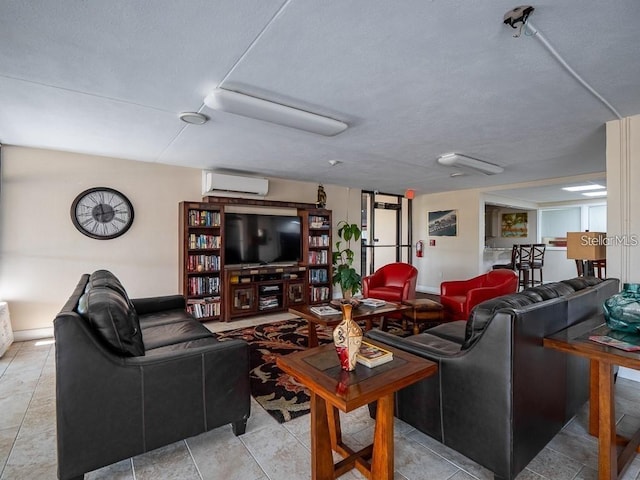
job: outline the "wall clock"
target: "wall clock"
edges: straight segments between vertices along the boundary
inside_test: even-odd
[[[73,224],[80,232],[89,237],[102,240],[112,239],[124,234],[131,227],[134,217],[134,212],[132,204],[125,195],[111,188],[105,187],[95,187],[84,191],[77,196],[72,204],[70,213]]]

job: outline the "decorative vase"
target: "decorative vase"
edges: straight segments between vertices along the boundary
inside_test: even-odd
[[[349,304],[342,304],[341,307],[343,315],[343,321],[335,327],[333,334],[335,347],[339,358],[342,370],[350,371],[354,370],[356,366],[356,356],[360,348],[362,340],[362,330],[352,318],[352,306]]]
[[[604,313],[607,325],[613,330],[640,334],[640,284],[636,283],[625,283],[623,286],[623,291],[614,295],[606,300],[603,305]]]

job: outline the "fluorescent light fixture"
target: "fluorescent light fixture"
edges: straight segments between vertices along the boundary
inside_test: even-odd
[[[224,89],[218,88],[204,98],[204,102],[208,107],[217,110],[247,117],[326,136],[332,136],[342,132],[348,127],[346,123],[330,118],[244,94]]]
[[[592,190],[597,190],[604,189],[605,187],[601,185],[597,184],[584,184],[586,185],[582,185],[567,187],[563,187],[562,189],[566,191],[575,192],[587,191]]]
[[[503,172],[505,168],[471,157],[456,153],[448,153],[440,156],[437,160],[439,164],[447,166],[457,166],[466,167],[488,175],[498,174]]]
[[[592,197],[600,197],[608,195],[606,190],[604,191],[600,191],[586,192],[582,193],[582,195]]]

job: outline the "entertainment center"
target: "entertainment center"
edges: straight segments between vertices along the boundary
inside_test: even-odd
[[[179,205],[180,243],[179,252],[180,293],[185,296],[189,313],[201,321],[230,321],[236,318],[270,312],[286,311],[292,305],[321,303],[330,300],[332,291],[331,210],[316,208],[315,204],[220,197],[207,197],[201,202],[182,201]]]

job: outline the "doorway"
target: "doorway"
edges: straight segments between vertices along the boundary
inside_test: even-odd
[[[402,196],[369,191],[362,191],[361,208],[361,223],[362,227],[361,250],[361,275],[366,276],[372,274],[380,267],[389,263],[398,262],[412,263],[412,227],[411,223],[412,213],[412,201]]]

